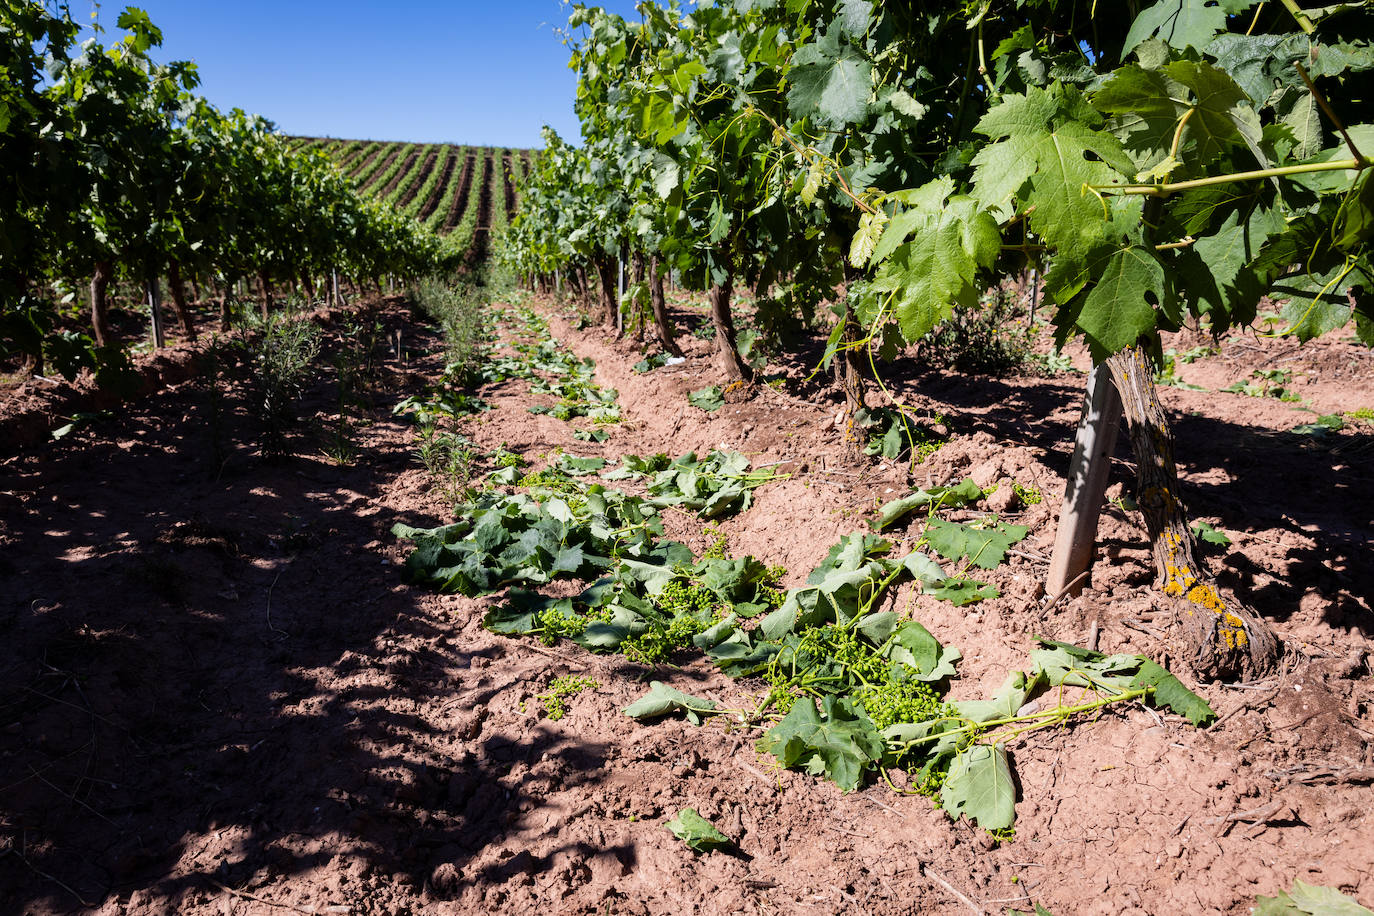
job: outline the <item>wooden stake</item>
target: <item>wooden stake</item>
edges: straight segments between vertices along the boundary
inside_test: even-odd
[[[1080,592],[1089,577],[1085,575],[1090,568],[1098,521],[1108,480],[1111,459],[1120,427],[1122,404],[1106,364],[1096,364],[1088,374],[1087,387],[1047,582],[1046,594],[1057,597]]]
[[[154,275],[149,277],[147,283],[148,301],[150,309],[152,336],[153,344],[155,349],[162,349],[165,345],[165,338],[161,314],[161,296],[158,278]]]

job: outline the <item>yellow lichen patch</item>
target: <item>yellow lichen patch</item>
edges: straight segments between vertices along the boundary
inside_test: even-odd
[[[1187,593],[1191,599],[1191,590],[1196,591],[1194,587],[1198,580],[1196,574],[1186,566],[1177,566],[1172,563],[1166,563],[1166,568],[1167,583],[1164,590],[1166,594],[1172,597],[1182,597]]]
[[[1219,632],[1228,649],[1234,650],[1243,648],[1248,645],[1248,635],[1245,629],[1243,620],[1232,612],[1222,612],[1222,621]]]
[[[1214,589],[1210,585],[1200,584],[1193,587],[1188,591],[1187,598],[1192,603],[1221,614],[1226,610],[1226,606]],[[1228,618],[1235,616],[1227,613]]]

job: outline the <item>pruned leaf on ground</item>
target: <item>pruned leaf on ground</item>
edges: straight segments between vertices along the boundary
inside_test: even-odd
[[[1290,891],[1280,891],[1274,898],[1257,895],[1255,906],[1252,911],[1255,916],[1374,916],[1374,911],[1364,907],[1351,897],[1334,888],[1310,885],[1296,878]]]
[[[632,718],[641,720],[663,716],[679,710],[685,711],[692,724],[700,724],[702,714],[709,714],[715,710],[716,704],[710,700],[689,695],[659,681],[651,681],[649,692],[638,700],[624,708],[623,712]]]
[[[721,388],[717,386],[710,386],[690,392],[688,398],[690,404],[706,412],[713,412],[721,408],[724,404]]]
[[[910,670],[909,676],[921,681],[934,682],[955,676],[957,663],[963,657],[959,649],[942,645],[923,625],[914,620],[905,620],[896,625],[890,635],[885,633],[873,634],[869,637],[879,645],[886,644],[885,656],[890,660],[907,666]]]
[[[925,537],[933,549],[948,560],[955,561],[967,557],[970,562],[984,569],[992,570],[1002,563],[1009,547],[1026,536],[1028,529],[1024,526],[1001,523],[987,527],[974,527],[970,525],[933,518],[926,530]]]
[[[1226,534],[1204,521],[1194,521],[1190,527],[1191,532],[1196,539],[1223,546],[1228,546],[1233,542]]]
[[[581,476],[595,473],[605,468],[608,462],[605,458],[597,457],[579,457],[567,454],[562,454],[554,466],[564,473],[574,476]]]
[[[705,518],[724,517],[746,511],[752,503],[752,490],[778,477],[770,469],[750,470],[750,460],[740,452],[716,449],[701,459],[693,451],[679,457],[657,472],[648,486],[649,504],[661,507],[674,506],[699,512]]]
[[[929,507],[958,507],[976,502],[983,497],[982,489],[971,479],[966,479],[958,485],[933,487],[929,490],[919,489],[912,493],[884,504],[879,511],[879,516],[875,524],[876,529],[883,530],[917,509]]]
[[[601,476],[607,480],[636,479],[664,470],[671,465],[672,460],[667,454],[659,453],[648,457],[629,454],[622,457],[620,466],[611,471],[605,473]]]
[[[1195,726],[1202,727],[1215,720],[1216,715],[1208,703],[1183,685],[1173,674],[1152,660],[1141,658],[1141,665],[1131,683],[1133,687],[1154,686],[1154,691],[1151,697],[1152,704],[1158,708],[1165,708],[1186,718]]]
[[[664,352],[658,352],[645,357],[633,365],[633,370],[638,373],[643,374],[665,365],[670,357],[668,353]]]
[[[818,710],[814,701],[808,697],[797,700],[788,714],[762,737],[758,745],[759,751],[773,754],[784,767],[800,766],[817,775],[825,775],[846,791],[854,791],[859,787],[864,771],[882,758],[884,747],[883,739],[869,720],[856,711],[852,703],[844,697],[826,696],[822,702],[822,710]]]
[[[1080,647],[1039,637],[1037,641],[1047,648],[1032,651],[1031,655],[1036,671],[1044,676],[1051,687],[1066,686],[1084,687],[1111,694],[1144,688],[1154,688],[1146,699],[1150,705],[1174,712],[1185,717],[1195,726],[1203,727],[1215,719],[1215,714],[1206,701],[1183,685],[1174,675],[1157,663],[1143,656],[1122,654],[1108,655]]]
[[[1015,788],[1006,749],[1001,745],[976,744],[956,755],[940,792],[942,806],[955,819],[961,814],[985,830],[996,830],[1011,827],[1015,817]]]
[[[997,719],[1005,719],[1015,716],[1041,681],[1037,676],[1028,677],[1022,672],[1017,671],[1010,674],[1000,690],[990,700],[968,700],[958,701],[953,704],[961,715],[977,723],[984,723]]]
[[[682,808],[677,817],[666,822],[665,826],[678,838],[684,841],[689,848],[696,852],[706,852],[732,842],[708,820],[702,816],[692,807]]]
[[[949,578],[925,587],[924,593],[942,600],[948,600],[958,608],[984,600],[998,597],[1000,593],[996,586],[970,579]]]

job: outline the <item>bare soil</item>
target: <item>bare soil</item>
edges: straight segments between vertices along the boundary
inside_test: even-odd
[[[373,313],[383,326],[370,407],[354,409],[356,458],[342,465],[325,456],[340,408],[333,370],[324,369],[303,400],[293,459],[269,465],[257,455],[257,414],[248,362],[220,349],[218,383],[191,373],[61,439],[8,450],[0,461],[0,911],[19,914],[518,913],[998,913],[1039,903],[1058,914],[1236,913],[1297,879],[1338,888],[1374,905],[1373,724],[1370,424],[1357,420],[1322,438],[1290,432],[1316,415],[1374,406],[1368,351],[1339,339],[1300,348],[1252,336],[1179,370],[1206,392],[1167,387],[1189,508],[1232,537],[1208,558],[1276,628],[1288,647],[1282,675],[1254,685],[1195,685],[1221,717],[1206,731],[1138,708],[1035,736],[1013,749],[1021,796],[1015,839],[1000,844],[915,797],[897,796],[880,783],[849,794],[755,752],[756,733],[672,720],[641,726],[619,712],[656,678],[734,705],[758,685],[730,681],[699,660],[650,672],[620,659],[492,635],[479,626],[490,600],[443,596],[402,583],[391,525],[445,522],[443,501],[414,459],[412,431],[389,408],[440,371],[442,342],[396,300]],[[685,335],[686,363],[639,376],[636,347],[572,328],[565,308],[541,299],[557,338],[597,363],[598,381],[618,389],[626,422],[601,446],[574,441],[570,425],[525,410],[541,400],[514,381],[480,393],[496,406],[465,429],[486,450],[502,444],[537,463],[555,448],[610,457],[731,446],[792,475],[759,490],[754,507],[723,525],[732,553],[786,566],[796,585],[840,535],[863,528],[874,507],[918,484],[1011,479],[1044,493],[1040,505],[1001,508],[1033,532],[1008,564],[989,574],[1003,596],[962,610],[905,589],[893,601],[965,654],[954,697],[986,695],[1026,661],[1032,633],[1081,643],[1095,623],[1103,649],[1162,657],[1144,531],[1136,516],[1108,508],[1091,590],[1044,613],[1042,585],[1083,385],[1079,373],[994,379],[895,368],[894,394],[944,416],[953,438],[914,473],[858,456],[833,423],[841,404],[795,365],[769,366],[794,378],[784,394],[760,385],[710,415],[688,405],[687,392],[718,381],[708,341]],[[738,842],[732,853],[692,854],[661,825],[685,805],[695,807]],[[1290,369],[1301,405],[1214,390],[1278,364]],[[564,673],[595,678],[559,722],[544,719],[535,696]],[[36,414],[56,426],[55,395],[29,386],[6,394],[0,423]],[[672,535],[704,548],[701,523],[674,515]],[[1111,495],[1129,491],[1130,455],[1121,446]],[[702,303],[675,299],[677,319],[699,321]],[[357,337],[329,318],[333,349]]]

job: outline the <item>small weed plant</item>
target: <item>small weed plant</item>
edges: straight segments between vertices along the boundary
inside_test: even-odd
[[[320,351],[320,330],[313,322],[303,319],[270,322],[255,347],[253,367],[259,393],[263,427],[262,454],[269,459],[280,459],[287,454],[286,434],[296,419],[296,405]]]
[[[927,364],[935,368],[949,368],[964,372],[1002,377],[1021,371],[1031,356],[1035,333],[1024,306],[1012,291],[999,289],[985,297],[977,307],[956,306],[950,318],[935,329],[921,341],[921,353]]]

